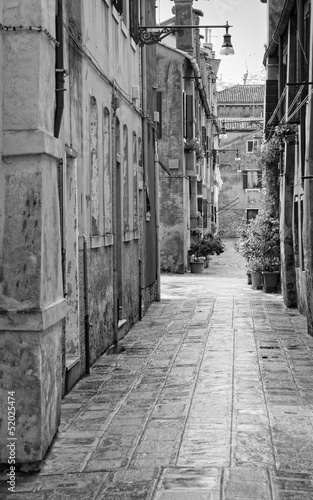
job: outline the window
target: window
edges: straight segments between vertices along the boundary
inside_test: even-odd
[[[104,230],[105,234],[110,234],[112,231],[112,174],[111,167],[110,144],[111,142],[110,137],[110,133],[111,129],[110,124],[110,113],[108,108],[104,108],[103,113],[103,140],[102,138],[103,146],[103,179],[104,189],[103,193],[104,201]]]
[[[191,95],[186,94],[185,99],[186,106],[185,110],[186,122],[186,138],[189,139],[193,139],[194,135],[194,107],[193,96]]]
[[[137,143],[137,139],[136,134],[137,133],[133,132],[133,152],[132,150],[133,156],[133,226],[134,230],[138,230],[139,226],[138,221],[138,166]]]
[[[121,14],[123,13],[123,0],[112,0],[112,3],[115,7],[117,11]]]
[[[253,219],[255,218],[258,213],[258,209],[247,209],[246,214],[246,219],[248,223]]]
[[[138,43],[138,35],[139,15],[139,5],[138,0],[129,0],[129,23],[130,33],[136,43]]]
[[[90,121],[89,126],[90,160],[90,196],[91,200],[90,204],[91,210],[91,235],[100,235],[100,230],[99,226],[100,218],[99,187],[99,168],[98,145],[98,116],[97,101],[92,95],[90,101]]]
[[[247,143],[247,147],[246,152],[248,153],[252,153],[257,149],[258,145],[258,140],[248,140]]]
[[[129,231],[130,229],[129,218],[130,214],[129,209],[129,172],[128,137],[128,129],[125,124],[123,127],[123,191],[124,189],[123,198],[123,212],[124,228],[124,232]]]
[[[262,186],[262,171],[258,170],[247,170],[243,172],[243,189],[257,189],[259,190]]]

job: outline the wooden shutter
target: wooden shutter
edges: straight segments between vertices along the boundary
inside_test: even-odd
[[[242,173],[243,185],[243,189],[247,189],[248,187],[248,172],[244,172]]]
[[[121,14],[123,13],[123,0],[112,0],[112,3],[115,7],[117,11]]]
[[[129,0],[129,4],[130,22],[130,33],[136,43],[138,43],[138,35],[139,15],[138,4],[138,0]]]
[[[202,126],[202,147],[205,152],[207,148],[206,147],[207,138],[206,133],[206,127],[204,126]]]
[[[186,94],[186,138],[189,139],[193,139],[193,125],[194,117],[193,100],[193,96],[191,95]]]

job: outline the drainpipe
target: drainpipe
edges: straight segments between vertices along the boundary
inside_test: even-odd
[[[155,180],[155,199],[156,221],[156,256],[157,261],[156,263],[157,267],[156,271],[157,279],[157,288],[156,301],[160,301],[161,296],[160,279],[161,276],[160,271],[160,240],[159,242],[160,237],[159,235],[160,229],[160,225],[159,202],[159,167],[158,156],[157,127],[155,127],[155,149],[154,158]]]
[[[64,91],[66,90],[64,87],[64,76],[65,72],[64,67],[63,40],[63,0],[57,0],[56,30],[56,37],[58,44],[56,47],[56,90],[55,88],[56,96],[56,104],[54,124],[54,137],[58,138],[59,136],[63,113],[64,107]]]
[[[142,318],[142,261],[143,260],[139,259],[139,319],[141,322]]]
[[[299,39],[301,46],[299,53],[299,62],[300,66],[299,70],[299,82],[305,82],[305,58],[303,53],[302,48],[304,48],[304,2],[299,2],[298,13],[298,33]],[[300,109],[300,143],[301,171],[301,175],[304,176],[305,168],[305,126],[306,106],[302,106]],[[301,102],[307,94],[307,87],[305,86],[302,91],[301,96]]]
[[[117,253],[116,249],[117,241],[117,224],[116,217],[117,219],[116,206],[116,181],[117,183],[116,174],[116,112],[119,105],[119,101],[115,94],[115,90],[113,86],[112,105],[112,122],[111,126],[112,148],[112,198],[113,202],[112,219],[113,243],[113,253],[112,257],[113,261],[113,311],[114,349],[117,347],[118,341],[118,312],[117,308],[118,294],[118,287],[117,264]]]
[[[147,73],[146,54],[146,44],[141,49],[141,54],[142,88],[142,158],[144,182],[144,197],[148,186],[148,172],[147,168],[148,156],[148,132],[147,109],[147,86],[146,77]],[[141,0],[140,7],[141,5],[141,24],[144,25],[145,23],[145,0]],[[143,244],[145,244],[145,240],[144,238]]]
[[[90,373],[90,327],[91,325],[89,321],[89,304],[88,281],[88,276],[87,253],[87,239],[85,235],[83,235],[83,253],[84,275],[84,297],[85,319],[85,354],[86,374],[89,375]]]

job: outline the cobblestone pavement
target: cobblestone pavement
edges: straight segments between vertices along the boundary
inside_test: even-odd
[[[122,343],[125,349],[120,355],[103,355],[92,368],[91,375],[80,381],[62,402],[62,425],[40,473],[19,478],[15,494],[7,494],[4,482],[1,497],[28,500],[236,500],[313,500],[313,339],[306,334],[306,319],[294,309],[286,309],[280,294],[266,294],[247,285],[243,262],[233,247],[233,242],[227,242],[227,251],[219,257],[214,257],[203,275],[162,275],[162,301],[152,305],[143,320],[135,325]]]

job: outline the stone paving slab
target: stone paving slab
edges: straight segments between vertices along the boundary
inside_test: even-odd
[[[16,493],[8,493],[5,474],[0,474],[0,499],[29,500],[133,500],[209,500],[300,500],[313,499],[313,339],[306,334],[306,319],[295,309],[286,309],[280,294],[266,294],[247,285],[244,264],[231,243],[227,241],[227,251],[219,257],[213,257],[203,275],[162,275],[162,301],[152,304],[141,322],[137,323],[121,343],[124,349],[120,354],[103,355],[91,369],[91,374],[80,381],[62,403],[62,419],[59,431],[39,473],[28,475],[18,474]]]

